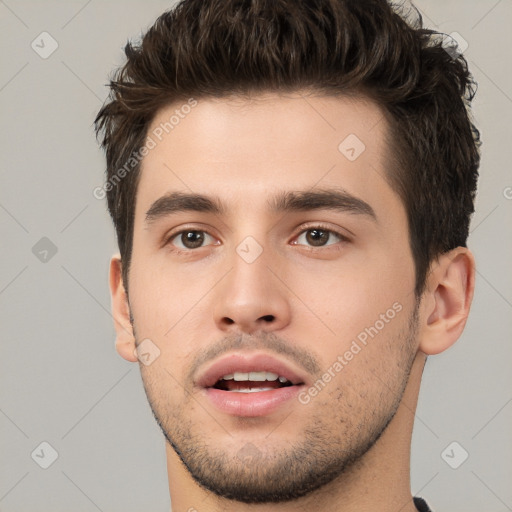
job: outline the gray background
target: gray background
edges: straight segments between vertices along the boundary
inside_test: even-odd
[[[114,511],[169,511],[169,505],[163,439],[147,404],[137,366],[116,355],[107,281],[109,256],[117,250],[105,203],[94,198],[92,190],[103,183],[104,160],[93,135],[92,121],[106,96],[108,72],[122,62],[124,42],[146,30],[172,2],[159,0],[146,1],[46,1],[0,0],[1,67],[0,78],[1,137],[2,142],[0,208],[2,256],[0,275],[0,302],[2,333],[0,368],[0,510],[5,512]],[[427,25],[447,33],[458,31],[469,44],[465,54],[480,86],[474,111],[484,142],[478,200],[469,244],[476,256],[478,267],[475,302],[465,333],[453,348],[428,360],[423,381],[412,444],[412,492],[426,497],[435,511],[496,512],[512,510],[512,377],[511,366],[512,288],[510,266],[512,259],[512,175],[510,171],[512,100],[510,61],[512,0],[417,1]],[[44,60],[30,45],[45,30],[59,43],[56,51]],[[51,461],[50,449],[38,446],[45,440],[58,452],[58,459],[46,470],[38,465]],[[449,467],[446,452],[453,466],[460,463],[464,448],[470,457],[456,469]],[[55,255],[42,237],[47,237],[58,250]],[[462,448],[443,450],[455,440]],[[52,48],[47,38],[41,51]]]

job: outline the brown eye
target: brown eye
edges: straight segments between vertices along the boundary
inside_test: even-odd
[[[320,227],[315,227],[303,231],[297,239],[297,243],[304,243],[313,247],[322,247],[332,245],[337,242],[341,241],[346,240],[346,237],[338,233],[331,230]],[[331,240],[332,240],[333,236],[335,238],[333,243],[326,243]],[[306,242],[300,242],[302,237]]]
[[[207,237],[213,238],[204,231],[198,230],[184,230],[174,235],[170,238],[168,243],[175,246],[178,249],[187,250],[191,250],[196,249],[202,247]]]
[[[315,246],[322,246],[326,244],[330,237],[330,232],[323,230],[313,229],[306,232],[306,238],[307,242]]]

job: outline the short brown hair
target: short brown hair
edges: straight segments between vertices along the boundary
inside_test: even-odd
[[[469,107],[476,90],[465,59],[453,46],[447,48],[438,32],[424,28],[418,11],[407,12],[381,0],[183,0],[177,6],[161,15],[137,44],[127,43],[125,47],[126,63],[115,72],[110,84],[110,96],[95,119],[96,132],[106,153],[107,183],[143,145],[149,126],[158,110],[173,102],[189,98],[216,97],[273,91],[282,92],[309,90],[323,95],[358,94],[374,100],[383,110],[390,126],[389,139],[388,180],[402,199],[408,216],[410,245],[416,268],[416,293],[421,295],[430,264],[441,254],[459,246],[466,246],[478,177],[480,136],[471,120]],[[140,171],[140,161],[122,180],[107,189],[108,208],[114,222],[123,266],[123,281],[127,288],[133,238],[135,200]]]

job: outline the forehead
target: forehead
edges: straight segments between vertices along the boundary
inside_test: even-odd
[[[267,93],[251,97],[207,98],[191,99],[173,103],[158,111],[149,128],[147,141],[152,146],[142,161],[136,209],[146,208],[160,196],[175,190],[208,194],[228,198],[239,206],[262,203],[272,190],[310,189],[316,186],[344,188],[351,194],[380,202],[388,196],[392,200],[397,201],[385,178],[387,149],[386,144],[387,123],[381,110],[376,104],[364,98],[315,96],[298,93],[288,94]]]
[[[386,127],[381,109],[374,103],[362,97],[340,97],[312,96],[296,92],[287,94],[268,93],[247,97],[234,96],[223,98],[206,98],[181,100],[159,110],[149,127],[148,134],[153,137],[161,148],[168,142],[180,147],[180,155],[211,157],[232,161],[237,158],[249,155],[258,160],[289,158],[296,154],[298,159],[304,153],[310,154],[315,146],[321,152],[330,146],[337,150],[337,142],[340,136],[352,134],[368,144],[370,135],[374,139],[379,139],[382,132]],[[149,162],[159,156],[159,150],[150,153],[145,160]],[[313,142],[306,146],[301,145],[307,141]],[[199,155],[197,149],[207,153]]]

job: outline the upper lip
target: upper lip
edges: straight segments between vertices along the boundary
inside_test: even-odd
[[[223,376],[237,372],[242,372],[246,373],[251,372],[265,371],[274,373],[287,379],[294,385],[299,384],[304,384],[306,379],[300,372],[292,368],[290,364],[280,360],[270,355],[262,353],[253,354],[233,353],[221,358],[209,364],[199,375],[197,379],[196,384],[201,387],[206,388],[214,386]]]

